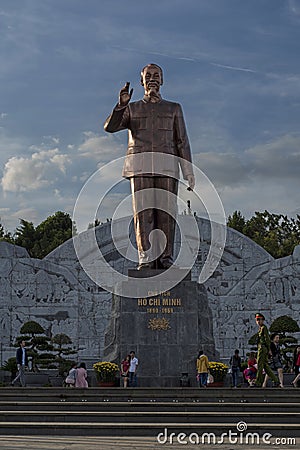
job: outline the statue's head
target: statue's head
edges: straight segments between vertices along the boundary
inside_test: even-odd
[[[150,89],[154,89],[158,92],[160,88],[160,87],[163,83],[163,72],[161,68],[161,67],[155,64],[152,63],[147,65],[141,70],[141,84],[144,88],[147,93]]]

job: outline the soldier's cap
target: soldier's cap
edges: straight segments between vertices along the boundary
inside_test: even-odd
[[[256,313],[255,315],[255,319],[261,319],[265,320],[265,319],[264,315],[260,313]]]

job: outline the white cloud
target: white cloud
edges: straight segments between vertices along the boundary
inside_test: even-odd
[[[84,133],[85,140],[79,148],[80,155],[85,157],[92,158],[96,160],[101,164],[102,163],[108,162],[125,154],[124,146],[115,137],[110,135],[104,136],[99,135],[89,131],[85,132]]]
[[[281,183],[284,177],[289,180],[292,178],[299,181],[300,160],[300,136],[287,134],[267,143],[257,145],[245,151],[245,155],[250,159],[250,167],[254,175],[264,178],[275,178]]]
[[[35,208],[25,207],[26,208],[22,208],[15,212],[11,214],[11,217],[13,217],[17,219],[23,219],[30,222],[36,222],[37,219],[39,215]]]
[[[246,217],[252,216],[255,211],[262,211],[266,209],[271,212],[287,214],[293,216],[300,210],[300,204],[298,193],[300,186],[299,170],[300,166],[300,136],[293,134],[287,134],[255,146],[239,153],[199,153],[193,156],[195,163],[210,179],[215,186],[221,198],[227,215],[236,210],[241,210]]]
[[[202,153],[195,154],[193,159],[195,163],[210,179],[217,186],[244,184],[248,179],[248,169],[244,165],[239,155],[232,153],[222,153],[204,152]]]
[[[24,192],[36,190],[48,186],[53,183],[54,177],[58,171],[65,173],[66,164],[70,161],[68,156],[65,154],[60,154],[59,149],[55,148],[56,149],[42,150],[33,153],[30,158],[13,156],[6,163],[4,169],[4,174],[1,183],[4,191],[19,192]]]

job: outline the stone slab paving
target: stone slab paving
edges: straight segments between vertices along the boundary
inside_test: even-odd
[[[225,443],[221,445],[203,444],[195,445],[171,444],[158,444],[154,438],[140,437],[133,438],[123,437],[52,437],[27,436],[5,436],[0,438],[0,449],[3,450],[112,450],[116,449],[125,450],[144,450],[156,450],[160,448],[170,450],[178,450],[183,448],[188,449],[193,449],[198,448],[202,450],[208,449],[221,450],[259,450],[268,450],[271,448],[278,448],[279,450],[288,449],[298,450],[300,447],[300,439],[297,437],[295,444],[288,444],[283,441],[273,445],[255,444],[233,444]]]

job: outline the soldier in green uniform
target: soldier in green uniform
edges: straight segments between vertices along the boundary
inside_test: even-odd
[[[272,379],[274,383],[278,384],[279,382],[278,378],[275,375],[268,364],[268,358],[270,350],[270,339],[268,329],[264,323],[265,317],[260,312],[255,315],[256,322],[259,328],[258,335],[258,343],[257,366],[257,374],[255,386],[261,386],[264,378],[263,369],[267,375]]]

